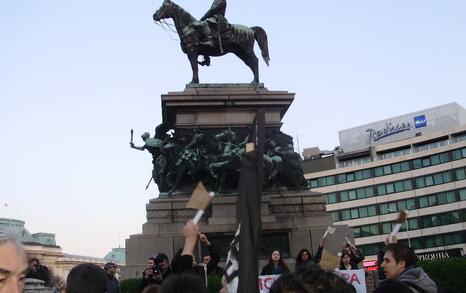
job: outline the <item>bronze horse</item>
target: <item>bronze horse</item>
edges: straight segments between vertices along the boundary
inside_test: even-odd
[[[262,57],[268,66],[269,62],[268,44],[266,32],[260,26],[250,27],[234,24],[226,31],[214,32],[220,34],[220,38],[217,36],[213,38],[213,45],[205,45],[200,41],[203,37],[201,31],[197,28],[201,22],[197,21],[191,14],[178,5],[169,0],[165,0],[160,8],[154,13],[153,17],[154,21],[158,21],[168,18],[172,18],[175,24],[176,30],[179,36],[182,50],[187,55],[191,65],[193,75],[191,83],[199,83],[198,68],[198,64],[203,65],[210,65],[210,60],[209,56],[221,56],[229,53],[233,53],[237,56],[252,70],[254,77],[252,83],[259,83],[259,70],[258,59],[254,52],[254,41],[256,40],[261,50]],[[201,54],[205,57],[203,62],[198,62],[198,58]]]

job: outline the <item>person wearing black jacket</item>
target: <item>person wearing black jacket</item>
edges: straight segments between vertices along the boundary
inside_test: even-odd
[[[116,268],[116,267],[115,263],[111,262],[107,262],[104,266],[104,270],[106,273],[108,277],[107,284],[107,293],[118,293],[120,292],[119,287],[119,283],[115,276]]]
[[[155,264],[155,259],[152,257],[148,259],[146,263],[146,267],[143,273],[142,279],[139,286],[139,292],[141,292],[147,287],[152,284],[155,284],[160,285],[162,282],[162,278],[163,280],[162,274],[158,268]]]
[[[270,275],[281,274],[285,272],[290,272],[289,268],[283,260],[279,249],[273,249],[269,258],[269,261],[267,265],[262,268],[260,276],[261,275]]]
[[[159,253],[155,258],[155,264],[162,274],[163,279],[166,279],[172,272],[171,265],[170,267],[170,262],[168,256],[164,253]]]
[[[194,250],[199,234],[199,227],[190,219],[186,224],[183,230],[183,233],[185,237],[185,241],[184,248],[176,253],[172,260],[172,268],[173,274],[162,285],[160,289],[160,293],[208,293],[206,285],[199,275],[198,272],[198,267],[194,261]]]
[[[222,276],[224,271],[221,267],[217,266],[220,260],[220,258],[214,245],[207,239],[206,235],[201,233],[198,238],[207,247],[208,251],[208,253],[204,255],[203,260],[203,264],[206,268],[207,275],[215,275]]]
[[[29,278],[41,280],[45,282],[44,286],[49,287],[50,287],[50,274],[49,269],[45,266],[41,265],[39,259],[35,258],[31,258],[29,261],[29,267],[27,273],[26,278]]]
[[[361,250],[356,248],[355,246],[348,241],[342,250],[342,254],[348,254],[350,258],[351,264],[352,266],[357,267],[358,267],[358,264],[363,261],[365,257]]]

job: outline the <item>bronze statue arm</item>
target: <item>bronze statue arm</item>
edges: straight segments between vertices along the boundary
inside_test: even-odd
[[[134,149],[141,150],[139,151],[143,151],[145,150],[145,146],[143,146],[139,147],[134,145],[134,143],[130,142],[130,147]]]

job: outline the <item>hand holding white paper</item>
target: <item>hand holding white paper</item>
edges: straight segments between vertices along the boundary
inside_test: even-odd
[[[204,210],[199,209],[193,219],[194,224],[198,224],[198,223],[200,220],[204,212]],[[209,194],[212,198],[215,194],[214,192],[209,192]]]

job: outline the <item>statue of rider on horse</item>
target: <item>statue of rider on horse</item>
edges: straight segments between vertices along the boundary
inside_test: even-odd
[[[164,0],[162,6],[154,13],[153,18],[156,22],[166,18],[172,18],[175,24],[176,30],[180,38],[181,47],[183,52],[187,54],[190,62],[193,73],[193,77],[190,83],[199,83],[198,70],[198,65],[210,65],[210,56],[221,56],[229,53],[233,53],[239,57],[252,71],[254,76],[252,83],[256,84],[259,83],[259,78],[258,59],[255,55],[254,50],[254,43],[256,40],[260,48],[262,57],[268,66],[270,58],[269,58],[267,34],[260,26],[248,27],[242,25],[230,24],[225,17],[226,5],[226,0],[215,0],[211,7],[203,17],[199,21],[181,7],[170,0]],[[204,61],[200,62],[197,60],[200,55],[204,56]]]
[[[211,6],[211,7],[200,20],[199,22],[193,24],[193,26],[199,28],[203,39],[200,44],[202,45],[214,47],[214,36],[218,41],[221,52],[223,49],[221,43],[222,35],[226,34],[231,27],[227,20],[225,16],[226,7],[227,5],[226,0],[215,0]]]

